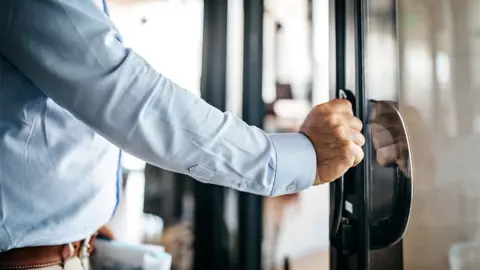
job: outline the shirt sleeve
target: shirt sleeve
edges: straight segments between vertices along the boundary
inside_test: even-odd
[[[154,165],[173,171],[189,175],[202,182],[220,185],[260,195],[273,196],[297,192],[312,186],[316,173],[316,155],[311,143],[303,134],[267,134],[255,127],[247,125],[240,119],[229,113],[223,113],[158,73],[141,57],[118,41],[118,32],[110,20],[92,1],[78,0],[1,0],[0,5],[0,53],[23,73],[50,98],[98,133],[123,150]]]

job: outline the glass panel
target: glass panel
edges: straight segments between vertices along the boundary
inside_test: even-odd
[[[356,89],[356,47],[355,18],[355,1],[345,1],[346,11],[346,28],[345,51],[345,85],[346,89],[356,94],[357,96]]]
[[[398,240],[403,236],[410,212],[412,189],[412,185],[409,147],[404,122],[398,110],[399,106],[398,65],[396,17],[396,0],[366,0],[365,37],[365,93],[369,102],[370,119],[364,122],[369,134],[367,149],[372,154],[369,162],[371,174],[371,208],[370,255],[371,269],[381,269],[402,270],[402,243]]]
[[[144,242],[164,245],[173,256],[173,266],[177,269],[189,269],[192,261],[192,237],[190,227],[193,221],[194,204],[192,190],[192,179],[183,176],[181,180],[178,175],[147,164],[125,153],[123,157],[124,175],[123,197],[119,208],[111,224],[118,239],[130,242]],[[132,48],[152,65],[158,71],[178,84],[198,95],[200,94],[201,58],[202,49],[203,1],[194,0],[184,1],[118,1],[110,0],[109,5],[112,20],[120,31],[125,45]]]
[[[267,109],[265,128],[267,132],[296,132],[309,111],[313,103],[328,101],[328,0],[301,1],[295,0],[272,0],[264,2],[266,9],[264,23],[264,75],[263,94]],[[284,269],[287,260],[291,269],[307,270],[312,269],[328,269],[328,185],[318,188],[313,188],[299,194],[274,198],[264,198],[264,270]]]
[[[397,40],[395,18],[396,9],[394,0],[372,0],[367,2],[367,18],[365,22],[365,85],[367,93],[369,99],[396,101],[398,100],[398,79]]]
[[[401,63],[401,112],[406,122],[412,146],[413,170],[415,177],[415,185],[412,218],[404,242],[404,262],[406,270],[427,269],[449,269],[449,255],[451,251],[452,261],[456,266],[457,250],[451,247],[457,244],[480,241],[480,202],[478,164],[478,155],[480,148],[480,133],[478,122],[480,114],[479,97],[480,87],[478,78],[480,57],[479,53],[480,27],[478,17],[480,10],[479,1],[473,0],[405,0],[399,2],[399,51]],[[478,248],[474,245],[463,245],[465,254],[472,252],[479,258]]]

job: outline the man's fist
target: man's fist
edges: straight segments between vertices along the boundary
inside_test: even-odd
[[[313,108],[302,125],[300,132],[304,133],[312,142],[316,151],[317,163],[317,176],[314,185],[331,182],[343,175],[348,169],[360,163],[364,156],[362,148],[365,142],[365,139],[361,132],[362,128],[362,122],[353,115],[352,106],[348,100],[344,99],[338,99],[318,105]]]

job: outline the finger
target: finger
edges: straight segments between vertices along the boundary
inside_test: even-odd
[[[363,159],[364,158],[364,154],[363,149],[359,146],[355,144],[352,143],[350,146],[351,155],[353,156],[353,162],[352,167],[354,167],[358,165]]]
[[[353,141],[356,145],[361,146],[363,146],[365,143],[365,138],[362,133],[356,130],[352,129],[351,129],[349,133],[349,137],[351,141]]]
[[[351,102],[346,99],[335,99],[323,104],[330,112],[345,113],[351,115],[353,115],[353,111]]]
[[[352,115],[347,114],[343,114],[344,117],[346,121],[346,124],[351,128],[355,130],[360,131],[363,129],[363,124],[361,120],[356,117]]]

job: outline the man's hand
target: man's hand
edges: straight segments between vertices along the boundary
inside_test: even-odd
[[[362,123],[358,118],[354,117],[351,103],[345,99],[338,99],[315,106],[309,114],[301,127],[300,132],[304,133],[312,142],[316,151],[317,163],[317,174],[314,185],[331,182],[337,179],[341,176],[350,168],[360,163],[364,156],[362,148],[365,142],[365,139],[361,132],[362,128]]]

